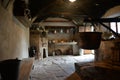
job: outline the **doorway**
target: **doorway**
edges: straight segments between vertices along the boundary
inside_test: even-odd
[[[93,50],[83,49],[79,49],[79,53],[82,57],[82,55],[92,54],[96,53],[95,52],[94,48]]]

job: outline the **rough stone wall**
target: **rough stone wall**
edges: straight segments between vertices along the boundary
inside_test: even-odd
[[[112,48],[116,48],[116,47],[114,43],[116,42],[120,42],[119,38],[118,40],[106,41],[102,41],[99,49],[97,50],[96,51],[96,55],[95,56],[97,60],[102,61],[100,60],[104,60],[107,61],[105,60],[110,61],[115,59],[115,56],[113,56],[115,53],[116,55],[116,53],[115,49]],[[120,16],[120,6],[115,6],[117,7],[114,7],[108,10],[103,16],[103,18],[110,18]],[[106,30],[102,27],[102,31],[104,32]],[[116,50],[117,50],[118,49],[116,49]],[[103,30],[104,30],[104,31],[103,31]]]
[[[114,47],[114,41],[102,41],[99,49],[98,48],[99,53],[95,53],[99,55],[96,56],[98,61],[102,61],[102,60],[106,61],[110,61],[113,53],[112,47]]]
[[[29,41],[29,28],[24,26],[24,25],[17,20],[13,15],[12,10],[13,12],[13,4],[14,0],[10,0],[10,2],[7,8],[4,8],[0,3],[0,60],[2,60],[16,58],[20,59],[28,57],[28,53]]]
[[[37,60],[40,56],[40,49],[42,46],[41,37],[40,39],[40,34],[38,33],[30,33],[30,45],[31,47],[34,46],[36,47],[36,53],[35,56]]]
[[[61,53],[57,54],[60,55],[67,55],[71,54],[74,55],[78,55],[79,53],[78,46],[76,44],[70,45],[61,44],[57,44],[58,43],[67,42],[69,42],[67,43],[72,42],[73,38],[73,34],[69,33],[70,34],[66,33],[55,33],[57,34],[50,33],[52,34],[48,34],[48,40],[52,42],[54,41],[56,43],[55,45],[53,44],[52,43],[48,45],[48,47],[49,51],[48,49],[49,53],[48,51],[49,55],[53,55],[53,52],[56,51],[60,50]],[[73,51],[73,49],[74,49],[74,50]]]

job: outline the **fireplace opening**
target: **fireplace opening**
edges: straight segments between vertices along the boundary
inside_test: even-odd
[[[43,49],[43,58],[47,57],[46,56],[46,51],[47,50]]]

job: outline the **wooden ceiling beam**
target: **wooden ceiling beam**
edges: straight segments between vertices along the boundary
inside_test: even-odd
[[[102,18],[100,19],[84,19],[84,22],[120,22],[120,18]]]

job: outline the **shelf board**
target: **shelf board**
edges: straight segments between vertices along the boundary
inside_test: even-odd
[[[63,42],[59,43],[55,43],[55,45],[74,45],[78,43],[76,42]]]

